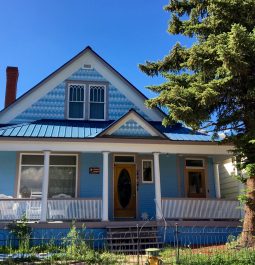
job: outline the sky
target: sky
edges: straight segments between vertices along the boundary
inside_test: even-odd
[[[144,87],[149,85],[162,83],[163,78],[152,78],[147,76],[139,70],[138,64],[149,60],[153,61],[162,59],[177,41],[184,45],[189,46],[192,40],[179,36],[175,36],[167,34],[167,25],[171,15],[162,9],[169,1],[167,0],[69,0],[14,0],[10,1],[0,1],[0,109],[4,108],[4,102],[6,82],[6,66],[15,66],[19,67],[19,75],[17,96],[20,96],[77,54],[88,45],[147,96],[151,97],[155,95]]]

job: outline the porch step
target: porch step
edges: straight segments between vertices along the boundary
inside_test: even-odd
[[[107,241],[110,252],[121,253],[127,253],[134,254],[138,252],[140,253],[144,253],[146,248],[161,248],[163,244],[161,241],[161,237],[158,234],[157,225],[149,225],[143,226],[139,225],[135,226],[121,226],[120,222],[120,226],[107,227]]]

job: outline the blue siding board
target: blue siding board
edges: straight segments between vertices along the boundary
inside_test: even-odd
[[[213,160],[212,158],[208,158],[208,181],[209,193],[209,197],[212,198],[216,198],[215,181],[214,175]]]
[[[160,167],[161,187],[161,193],[162,197],[179,197],[178,186],[178,180],[177,163],[177,159],[176,155],[172,155],[168,154],[166,155],[160,155]]]
[[[150,218],[156,219],[155,218],[155,214],[156,210],[155,203],[154,198],[155,200],[155,188],[154,183],[148,184],[150,183],[140,183],[138,193],[138,218],[141,218],[143,214],[143,213],[147,213],[150,220]]]
[[[80,158],[80,197],[84,198],[88,198],[92,197],[101,198],[102,196],[102,180],[103,162],[103,158],[101,153],[81,153]],[[92,167],[99,167],[100,169],[100,173],[98,174],[89,174],[89,168]]]
[[[0,189],[0,194],[6,194],[4,195],[14,196],[14,191],[16,175],[16,152],[5,151],[1,151],[0,154],[0,184],[1,182]]]

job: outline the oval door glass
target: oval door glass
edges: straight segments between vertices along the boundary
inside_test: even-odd
[[[126,208],[128,205],[130,201],[131,197],[131,179],[129,173],[126,169],[122,169],[119,175],[118,182],[118,198],[120,205],[124,208]]]

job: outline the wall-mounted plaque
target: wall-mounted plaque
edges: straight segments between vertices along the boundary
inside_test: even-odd
[[[89,174],[99,174],[100,172],[100,168],[98,167],[90,167],[89,170]]]

